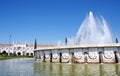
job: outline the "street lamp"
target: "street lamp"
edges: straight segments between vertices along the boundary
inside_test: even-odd
[[[10,55],[10,51],[11,41],[11,35],[9,35],[9,50],[8,55]]]

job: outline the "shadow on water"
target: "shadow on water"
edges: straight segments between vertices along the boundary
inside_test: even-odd
[[[36,62],[34,65],[34,70],[35,76],[120,76],[120,64],[74,64],[58,63],[40,63]]]

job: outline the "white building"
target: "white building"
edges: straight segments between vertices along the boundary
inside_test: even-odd
[[[25,55],[30,56],[34,55],[34,51],[33,53],[34,48],[34,44],[29,44],[18,42],[17,43],[9,44],[0,44],[0,53],[3,53],[4,51],[9,54],[20,55]],[[43,47],[54,46],[54,45],[40,44],[39,45],[38,43],[37,48]]]
[[[33,46],[29,47],[26,43],[20,43],[16,42],[18,43],[8,44],[0,44],[0,53],[3,53],[4,51],[9,54],[22,55],[29,55],[29,56],[33,55],[33,51],[34,47]]]

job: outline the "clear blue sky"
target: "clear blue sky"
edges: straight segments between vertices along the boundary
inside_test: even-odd
[[[91,11],[97,15],[102,15],[106,20],[113,34],[114,38],[117,37],[119,40],[120,38],[120,1],[118,0],[0,0],[0,43],[8,43],[9,39],[9,35],[12,35],[12,41],[26,42],[30,43],[34,43],[34,39],[37,38],[38,43],[47,44],[55,43],[59,40],[64,40],[66,36],[67,37],[71,37],[75,36],[78,29],[79,29],[80,25],[90,10]]]

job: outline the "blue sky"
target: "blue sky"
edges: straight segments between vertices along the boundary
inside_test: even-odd
[[[12,35],[12,41],[25,42],[30,43],[34,43],[34,39],[37,38],[38,43],[46,44],[57,43],[57,41],[62,40],[63,40],[67,37],[72,37],[76,35],[78,28],[79,30],[80,25],[88,13],[90,11],[91,11],[96,15],[102,15],[106,20],[109,25],[110,28],[114,38],[116,38],[120,39],[120,1],[118,0],[0,0],[0,43],[8,43],[9,39],[9,35]]]

